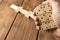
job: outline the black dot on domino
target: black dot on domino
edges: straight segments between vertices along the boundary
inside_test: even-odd
[[[43,16],[45,16],[44,13]]]
[[[31,19],[30,15],[29,18],[30,19]]]
[[[45,10],[44,12],[46,12]]]
[[[49,19],[50,18],[46,19],[49,20]]]
[[[48,27],[51,28],[51,26]]]
[[[45,7],[46,6],[42,7],[45,8]]]
[[[48,16],[51,17],[51,15]]]
[[[38,14],[38,13],[37,12],[37,14]]]
[[[56,25],[53,26],[56,27]]]
[[[46,28],[48,28],[47,26]]]
[[[47,22],[50,23],[50,21]]]
[[[51,11],[50,9],[49,11]]]
[[[43,28],[42,29],[43,31]]]
[[[45,24],[47,24],[46,21]]]
[[[43,19],[43,17],[40,18]]]
[[[38,21],[41,23],[41,20]]]
[[[20,13],[20,11],[17,12]]]
[[[50,5],[47,6],[50,7]]]
[[[40,13],[40,10],[39,11]]]

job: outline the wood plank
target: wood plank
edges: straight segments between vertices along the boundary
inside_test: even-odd
[[[35,27],[34,21],[31,19],[27,19],[23,14],[19,14],[17,17],[17,19],[16,19],[12,28],[6,40],[36,40],[37,31]],[[24,0],[24,2],[22,6],[25,8],[23,9],[29,10],[33,10],[37,5],[41,3],[40,0]]]
[[[0,40],[4,40],[5,37],[13,21],[17,13],[8,6],[13,3],[15,4],[18,4],[18,2],[16,2],[17,0],[12,1],[14,0],[10,1],[12,0],[3,0],[4,1],[0,2]],[[1,1],[1,0],[0,0],[0,1]]]
[[[52,35],[46,31],[40,31],[39,33],[38,40],[53,40],[52,37]]]
[[[49,30],[49,32],[47,31],[39,31],[39,33],[38,40],[60,40],[60,38],[53,35],[53,33],[55,29],[51,29],[53,30]]]

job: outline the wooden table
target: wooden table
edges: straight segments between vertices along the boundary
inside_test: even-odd
[[[32,10],[44,0],[40,1],[42,0],[0,0],[0,40],[60,40],[60,39],[54,36],[53,35],[52,30],[48,31],[50,32],[46,31],[40,31],[36,30],[34,22],[32,19],[27,19],[23,14],[19,13],[17,13],[9,7],[11,4],[15,4],[19,6],[23,6],[24,9],[34,11]]]

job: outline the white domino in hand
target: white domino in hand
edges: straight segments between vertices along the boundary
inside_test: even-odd
[[[48,5],[50,4],[44,5],[38,5],[33,11],[32,13],[32,11],[28,11],[24,9],[21,7],[15,6],[17,5],[11,4],[13,5],[9,6],[17,12],[20,11],[21,13],[25,15],[25,17],[29,18],[30,16],[33,20],[34,16],[33,14],[35,11],[38,16],[41,24],[40,27],[41,25],[41,30],[46,30],[54,28],[56,28],[56,24],[55,24],[53,19],[52,16],[52,8]]]
[[[41,24],[40,27],[41,25],[41,30],[46,30],[56,28],[56,24],[54,22],[52,15],[52,9],[49,4],[45,4],[47,5],[38,5],[34,10],[38,16]],[[40,9],[39,10],[39,8],[40,8]]]
[[[21,7],[15,6],[17,5],[11,4],[13,5],[9,6],[17,12],[19,12],[20,11],[23,15],[24,13],[25,17],[29,18],[30,17],[33,19],[34,18],[33,13],[32,11],[28,11],[24,9],[22,8],[24,7],[19,6]]]

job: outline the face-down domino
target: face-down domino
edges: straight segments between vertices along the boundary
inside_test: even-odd
[[[38,16],[41,24],[40,27],[41,25],[41,30],[46,30],[56,28],[56,25],[53,19],[52,14],[52,9],[50,5],[49,4],[43,5],[41,4],[37,6],[34,10],[34,13],[35,11]]]

